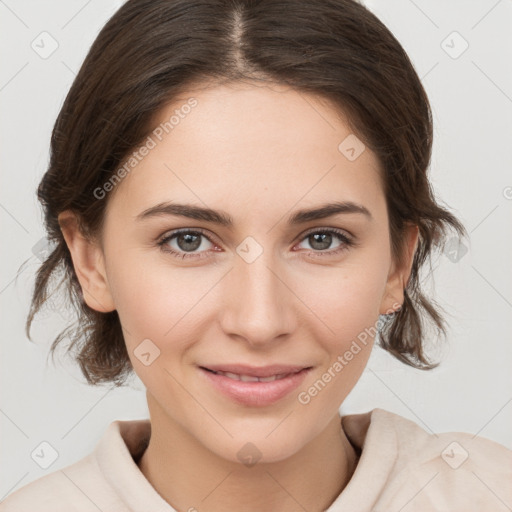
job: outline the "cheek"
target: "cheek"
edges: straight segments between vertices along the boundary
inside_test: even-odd
[[[180,381],[187,349],[197,338],[194,314],[199,308],[194,309],[194,305],[202,295],[201,290],[190,288],[180,272],[171,272],[156,266],[146,268],[140,263],[139,272],[128,272],[129,265],[120,265],[113,278],[116,291],[115,302],[119,316],[128,353],[134,370],[145,386],[155,396],[164,393],[160,398],[177,404],[186,396],[181,397],[179,387],[175,385],[172,375]]]
[[[378,302],[375,297],[375,287],[373,282],[363,282],[354,276],[330,285],[324,298],[317,293],[316,299],[322,322],[317,322],[320,326],[314,336],[318,345],[322,346],[325,356],[319,368],[304,384],[298,391],[296,399],[302,411],[316,418],[318,425],[325,424],[339,407],[357,383],[366,366],[372,350],[378,318]]]
[[[386,258],[368,258],[362,260],[356,264],[349,263],[336,269],[330,269],[322,275],[317,272],[304,275],[297,282],[300,286],[296,295],[307,298],[305,302],[313,314],[320,319],[325,331],[331,334],[336,343],[345,342],[355,337],[361,332],[375,324],[379,317],[379,307],[384,294],[387,274],[387,267],[381,262]]]
[[[362,374],[370,356],[378,326],[380,298],[384,292],[386,269],[379,265],[369,266],[354,265],[340,270],[334,279],[319,281],[323,283],[322,289],[313,286],[314,279],[303,281],[303,294],[307,288],[314,291],[308,295],[313,305],[312,309],[321,321],[313,323],[318,327],[313,335],[318,344],[322,346],[325,356],[320,368],[301,388],[296,397],[299,404],[313,416],[319,419],[319,424],[328,420],[333,410],[337,409],[354,387]]]
[[[198,318],[206,301],[205,296],[218,279],[218,276],[204,273],[200,275],[200,268],[178,269],[161,263],[148,265],[143,254],[137,257],[136,253],[118,262],[109,275],[115,303],[125,334],[126,345],[133,350],[143,339],[151,339],[161,350],[179,352],[185,348],[194,335],[194,331],[201,322]]]

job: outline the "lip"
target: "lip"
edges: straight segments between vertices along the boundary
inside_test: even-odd
[[[227,372],[242,375],[247,375],[257,377],[269,377],[269,376],[299,372],[303,369],[309,367],[306,365],[286,365],[276,364],[263,367],[258,367],[239,364],[221,364],[217,365],[201,366],[204,368],[218,372]]]
[[[252,407],[262,407],[272,405],[285,397],[300,385],[313,367],[278,365],[257,368],[241,365],[210,365],[207,367],[199,366],[200,372],[215,389],[239,404]],[[209,370],[226,372],[257,377],[269,377],[275,375],[289,374],[285,377],[267,382],[249,382],[236,380],[220,374],[216,374]]]

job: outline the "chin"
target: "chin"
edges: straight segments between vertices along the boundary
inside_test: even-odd
[[[283,430],[280,435],[272,434],[266,438],[266,434],[261,434],[261,429],[258,435],[240,435],[226,441],[225,445],[211,444],[211,437],[205,440],[205,446],[211,451],[230,462],[240,464],[249,468],[255,465],[277,463],[285,460],[296,454],[308,442],[304,439],[303,443],[298,439],[293,437],[289,430]]]

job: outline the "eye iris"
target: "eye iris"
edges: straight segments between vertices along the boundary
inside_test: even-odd
[[[177,234],[171,238],[176,238],[179,249],[185,252],[194,252],[200,247],[202,234],[195,232],[194,233],[188,232],[187,233]],[[325,232],[316,232],[308,235],[308,241],[315,250],[321,251],[327,249],[331,246],[333,234],[327,231]]]
[[[180,249],[187,252],[196,250],[200,246],[201,242],[201,235],[195,234],[185,233],[187,234],[181,234],[177,236],[177,243]]]
[[[326,249],[331,245],[332,239],[332,235],[328,233],[316,233],[310,235],[309,238],[312,247],[319,250]],[[318,242],[320,242],[320,247],[314,245]]]

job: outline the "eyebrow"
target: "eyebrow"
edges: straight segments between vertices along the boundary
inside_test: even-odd
[[[154,217],[167,216],[177,216],[214,223],[230,228],[234,225],[233,220],[231,216],[222,210],[215,210],[190,204],[183,204],[167,202],[162,202],[143,211],[136,216],[136,220],[139,221]],[[373,218],[370,212],[365,206],[349,201],[339,202],[327,203],[314,208],[298,210],[288,217],[287,221],[288,225],[297,225],[310,221],[324,219],[339,214],[362,214],[370,220]]]

